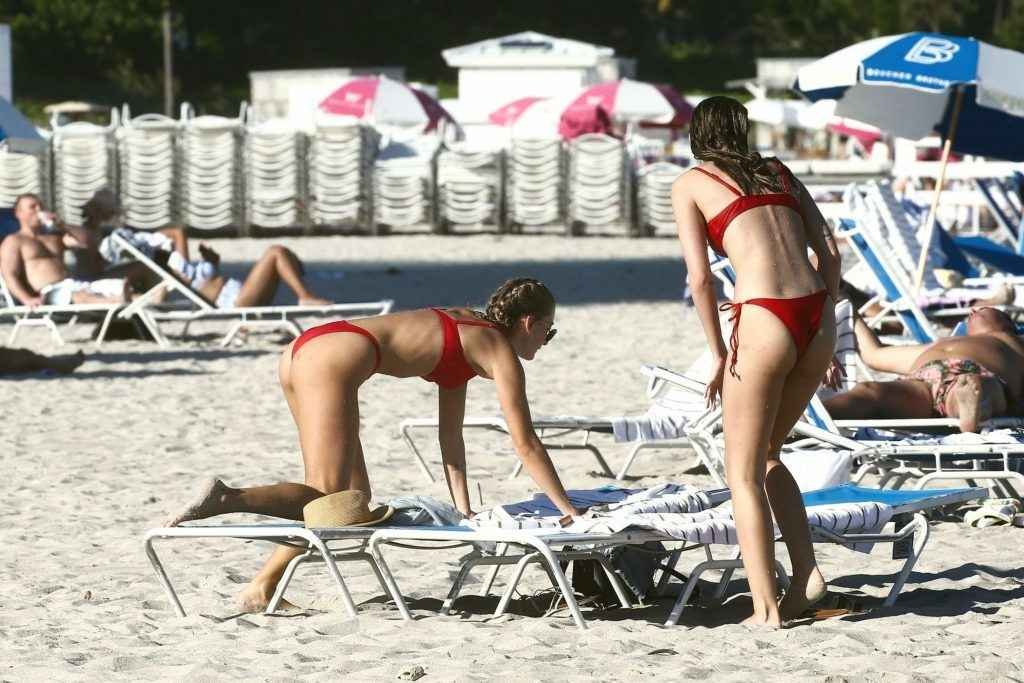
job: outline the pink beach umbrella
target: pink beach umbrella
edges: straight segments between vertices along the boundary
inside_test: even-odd
[[[539,97],[524,97],[513,101],[492,112],[488,118],[494,124],[509,127],[515,136],[560,136],[565,139],[571,139],[586,133],[610,133],[612,129],[610,115],[599,105],[588,106],[584,105],[568,106],[574,102],[574,97],[543,98]]]
[[[491,123],[501,126],[510,126],[514,124],[534,105],[547,99],[542,97],[523,97],[510,102],[491,113],[488,118]]]
[[[351,116],[381,124],[404,126],[424,125],[424,132],[434,129],[442,118],[453,120],[449,113],[434,99],[425,93],[402,82],[390,79],[385,76],[372,76],[352,79],[326,97],[318,106],[322,111],[333,114]]]
[[[671,86],[641,82],[628,79],[621,79],[617,81],[602,83],[589,87],[579,94],[569,106],[567,113],[575,108],[585,111],[600,106],[615,122],[656,124],[681,126],[688,122],[692,116],[692,108]]]

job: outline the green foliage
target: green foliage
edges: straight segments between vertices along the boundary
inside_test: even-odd
[[[446,48],[528,29],[614,47],[619,56],[637,58],[641,79],[670,83],[684,90],[721,90],[725,81],[753,75],[757,56],[818,56],[871,37],[914,30],[933,30],[974,36],[1013,48],[1024,49],[1024,0],[731,0],[524,0],[482,3],[477,0],[405,0],[396,2],[287,0],[169,0],[173,9],[174,67],[177,94],[207,113],[235,113],[239,101],[248,97],[248,72],[255,70],[349,66],[404,66],[410,79],[440,83],[443,96],[452,96],[456,73],[445,65],[439,52]],[[162,45],[161,16],[164,0],[0,0],[0,14],[11,23],[14,43],[15,89],[20,103],[83,99],[109,104],[130,103],[134,112],[162,109]]]

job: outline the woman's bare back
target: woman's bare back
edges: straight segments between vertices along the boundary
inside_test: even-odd
[[[810,235],[801,215],[791,207],[779,205],[765,205],[748,209],[733,219],[724,233],[722,242],[737,275],[736,298],[766,297],[789,298],[804,295],[822,289],[825,285],[807,257]],[[690,195],[708,223],[738,199],[738,195],[730,191],[720,183],[702,174],[694,173],[690,185]],[[710,162],[699,167],[742,193],[737,183]]]
[[[376,372],[401,378],[408,377],[425,376],[433,371],[441,357],[444,345],[444,329],[437,313],[430,309],[418,309],[367,318],[354,319],[349,322],[367,331],[378,341],[381,353],[380,364]],[[498,330],[480,325],[458,325],[457,329],[467,362],[480,374],[482,368],[473,360],[487,344],[476,344],[479,335],[487,335],[492,343],[505,338]],[[442,309],[458,322],[486,322],[470,309],[462,308]],[[338,335],[323,335],[311,341],[326,344],[334,343],[340,353],[344,352],[345,339],[337,340]]]

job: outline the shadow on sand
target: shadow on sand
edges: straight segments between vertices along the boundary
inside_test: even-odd
[[[498,285],[513,277],[528,276],[540,279],[552,289],[560,305],[576,305],[683,300],[685,270],[681,258],[617,258],[611,253],[608,259],[572,259],[571,243],[566,243],[566,260],[560,261],[522,259],[514,261],[455,263],[411,261],[396,262],[385,267],[315,262],[306,264],[310,283],[320,295],[342,302],[394,299],[396,308],[405,310],[433,306],[482,305]],[[295,303],[291,293],[281,288],[274,303]],[[246,268],[238,263],[224,269],[235,277],[244,276]],[[528,254],[530,244],[526,243],[508,247]]]

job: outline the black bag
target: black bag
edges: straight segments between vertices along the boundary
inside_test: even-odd
[[[654,573],[658,569],[660,561],[669,553],[661,542],[648,542],[638,546],[619,546],[607,551],[612,567],[625,587],[635,600],[642,603],[651,593],[654,587]],[[575,592],[585,597],[591,597],[600,605],[613,606],[619,604],[614,589],[600,564],[593,560],[575,560],[572,575],[572,586]]]
[[[151,333],[142,322],[137,314],[128,319],[116,317],[110,321],[105,337],[106,341],[125,340],[132,340],[155,341]],[[92,339],[97,339],[102,326],[101,322],[94,329],[92,335]]]

